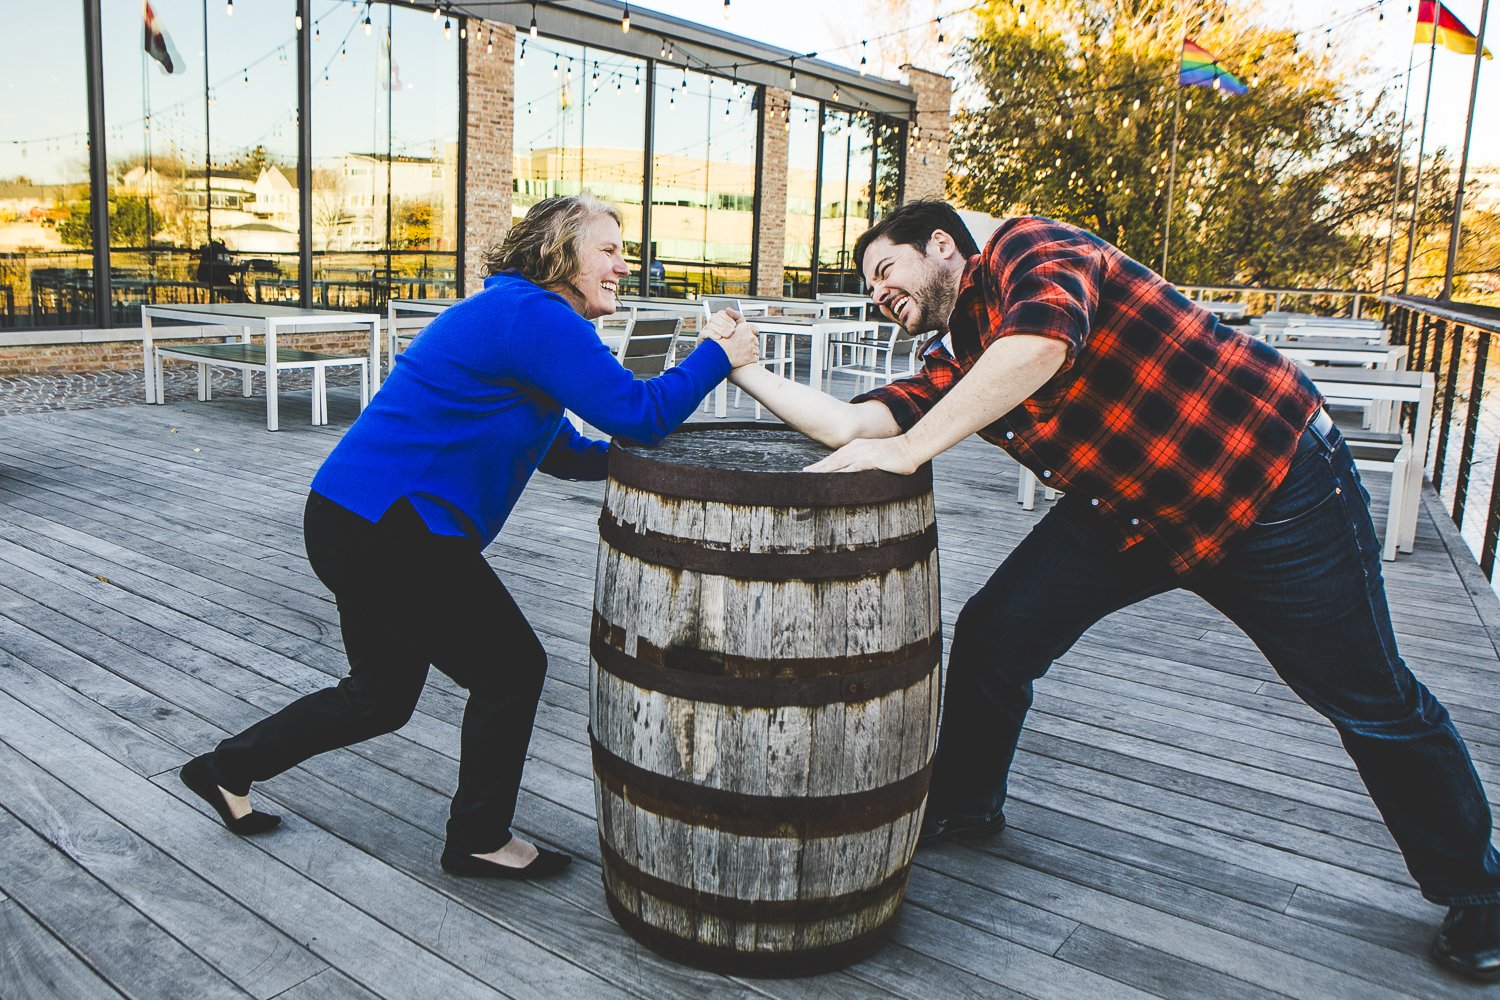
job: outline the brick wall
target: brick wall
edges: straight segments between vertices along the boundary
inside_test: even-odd
[[[465,227],[464,294],[470,294],[482,288],[483,276],[482,256],[487,247],[499,240],[510,225],[512,214],[514,122],[514,77],[515,29],[511,26],[476,20],[470,21],[467,58],[467,97],[465,193],[463,223]],[[494,52],[486,52],[492,27]]]
[[[907,65],[901,68],[907,72],[910,86],[916,92],[917,124],[909,130],[906,163],[904,201],[945,197],[951,120],[952,79],[946,76]]]
[[[142,346],[139,331],[119,330],[113,332],[125,339],[77,343],[0,345],[0,377],[19,375],[50,375],[109,370],[141,371],[143,366]],[[368,327],[362,332],[319,331],[302,334],[278,333],[278,346],[336,354],[366,354],[368,350]],[[223,336],[171,338],[171,343],[222,343]],[[382,355],[385,348],[382,324]],[[253,339],[258,343],[264,338]]]
[[[753,284],[755,294],[780,297],[783,293],[787,202],[788,130],[783,115],[789,106],[790,92],[766,86],[764,94],[765,110],[759,135],[762,167],[759,182],[760,213],[755,238],[758,249],[757,266]]]

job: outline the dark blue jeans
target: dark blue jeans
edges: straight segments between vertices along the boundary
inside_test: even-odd
[[[1425,897],[1446,906],[1500,902],[1500,859],[1491,843],[1491,812],[1465,746],[1441,703],[1413,676],[1399,656],[1384,593],[1379,550],[1365,493],[1340,435],[1304,432],[1291,471],[1253,526],[1235,538],[1224,561],[1185,580],[1175,576],[1142,545],[1121,553],[1101,534],[1075,498],[1065,498],[1017,547],[959,615],[949,660],[940,739],[928,808],[938,815],[987,815],[1004,805],[1008,774],[1036,679],[1092,625],[1122,607],[1181,586],[1197,593],[1233,621],[1257,644],[1279,675],[1303,700],[1333,723]]]

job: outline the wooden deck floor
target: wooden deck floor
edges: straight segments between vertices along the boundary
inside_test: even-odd
[[[321,757],[257,788],[288,819],[276,834],[248,842],[229,835],[175,780],[182,761],[344,670],[333,605],[303,557],[299,516],[311,474],[353,415],[352,390],[332,391],[332,425],[310,429],[293,393],[279,434],[265,433],[261,398],[0,418],[0,867],[0,997],[277,997],[685,997],[1255,997],[1372,998],[1488,995],[1435,969],[1424,955],[1440,910],[1419,898],[1332,730],[1289,693],[1242,635],[1193,596],[1171,594],[1115,615],[1090,632],[1042,681],[1016,766],[1007,833],[983,850],[957,844],[920,852],[896,942],[851,970],[803,981],[728,980],[670,964],[637,946],[609,918],[602,895],[586,735],[588,626],[601,486],[535,479],[491,556],[552,655],[517,821],[522,831],[578,857],[567,876],[541,885],[484,885],[445,877],[435,864],[455,768],[462,696],[434,671],[416,717],[401,733]],[[1416,552],[1387,570],[1404,655],[1453,711],[1492,793],[1500,787],[1500,707],[1496,698],[1500,607],[1465,551],[1424,511]],[[973,440],[937,463],[944,614],[946,624],[1035,520],[1013,503],[1015,466]]]

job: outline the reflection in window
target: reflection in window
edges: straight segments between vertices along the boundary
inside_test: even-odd
[[[313,140],[311,237],[314,307],[361,309],[382,307],[389,298],[426,298],[456,296],[458,100],[458,33],[451,24],[447,30],[424,12],[378,4],[369,7],[319,0],[313,9],[322,11],[312,41]]]
[[[905,125],[897,119],[881,116],[876,118],[875,216],[877,220],[894,210],[900,204],[901,198]]]
[[[753,234],[758,111],[753,87],[727,79],[689,72],[674,64],[658,64],[654,100],[653,175],[651,235],[658,258],[662,261],[667,294],[748,294]]]
[[[517,40],[515,70],[515,130],[513,214],[518,218],[541,199],[589,191],[621,210],[627,256],[634,269],[639,269],[644,169],[645,65],[643,60],[544,37],[532,38],[520,33]],[[638,288],[635,272],[626,281]],[[663,286],[657,284],[652,294],[662,294]]]
[[[138,323],[140,304],[222,301],[280,301],[288,282],[295,298],[298,243],[296,179],[296,30],[287,11],[243,3],[237,17],[201,0],[151,0],[145,33],[151,42],[141,45],[141,9],[125,3],[103,5],[103,62],[110,204],[111,314],[114,324]]]
[[[868,228],[871,208],[871,185],[874,173],[874,142],[869,115],[829,108],[825,111],[823,131],[823,161],[818,250],[820,291],[858,291],[862,282],[853,269],[852,253],[855,240]]]
[[[9,6],[5,20],[6,31],[0,39],[0,66],[5,77],[0,103],[0,210],[0,326],[93,325],[92,253],[94,244],[90,214],[87,106],[82,5],[75,3],[56,6],[32,4]]]
[[[784,261],[786,266],[784,292],[797,297],[811,297],[814,236],[817,217],[817,161],[820,133],[819,128],[820,106],[817,101],[794,97],[784,113],[788,152],[786,244]]]

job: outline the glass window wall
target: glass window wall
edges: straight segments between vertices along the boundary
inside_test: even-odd
[[[824,113],[822,185],[818,245],[818,291],[859,291],[863,280],[854,272],[852,256],[854,242],[870,226],[871,186],[874,175],[874,138],[870,116],[828,107]]]
[[[680,65],[659,62],[655,76],[651,237],[663,269],[661,279],[668,295],[747,294],[751,288],[750,269],[754,229],[758,108],[753,88],[727,79],[685,71]]]
[[[458,23],[443,24],[425,12],[379,4],[367,8],[333,0],[319,0],[312,44],[312,217],[313,303],[317,307],[358,309],[381,308],[388,299],[456,296],[456,255],[458,227]]]
[[[94,246],[89,189],[88,124],[82,4],[65,5],[11,5],[6,14],[6,30],[0,40],[0,61],[5,77],[0,106],[0,215],[0,328],[23,326],[94,325],[92,254]]]
[[[781,112],[787,134],[788,159],[787,174],[787,208],[784,293],[796,297],[812,297],[814,237],[818,216],[817,189],[817,165],[820,134],[820,104],[813,100],[793,97],[789,107]]]
[[[638,291],[643,202],[645,96],[643,92],[646,70],[642,60],[545,37],[532,39],[520,33],[516,45],[515,130],[513,213],[518,218],[541,199],[587,190],[621,210],[622,229],[632,273],[627,280],[627,290]],[[652,294],[664,294],[666,286],[660,276],[653,281]]]

